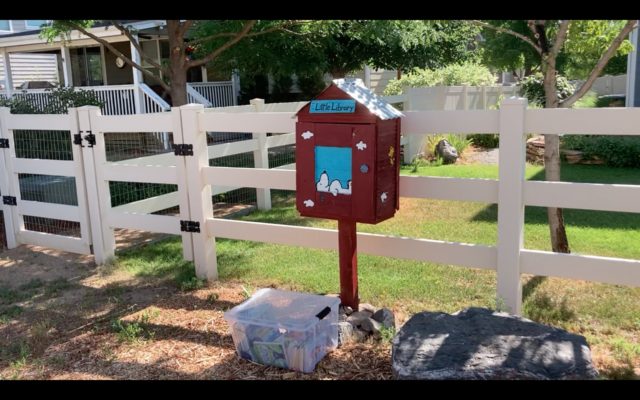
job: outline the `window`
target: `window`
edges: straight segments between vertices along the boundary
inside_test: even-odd
[[[26,20],[25,22],[26,24],[25,25],[27,29],[40,29],[41,25],[47,22],[47,20]]]
[[[10,20],[0,20],[0,31],[12,31]]]

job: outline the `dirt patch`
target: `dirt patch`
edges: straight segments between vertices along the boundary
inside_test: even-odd
[[[482,164],[487,165],[498,165],[499,157],[499,152],[497,148],[486,148],[475,146],[472,144],[466,148],[461,158],[455,164],[466,165]]]

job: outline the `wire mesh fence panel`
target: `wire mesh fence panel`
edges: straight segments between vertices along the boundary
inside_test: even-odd
[[[295,144],[288,145],[270,148],[268,151],[269,161],[269,168],[276,168],[295,163]],[[287,190],[271,189],[271,200],[273,205],[292,201],[295,197],[295,191]]]
[[[25,230],[46,233],[64,236],[81,238],[81,228],[79,222],[70,221],[48,218],[24,215],[23,217]]]
[[[136,133],[105,133],[106,158],[108,162],[116,162],[131,159],[155,155],[172,152],[173,136],[171,133],[164,132],[156,132],[152,133],[144,132]]]
[[[29,174],[18,174],[18,178],[20,190],[20,196],[22,200],[77,206],[78,202],[76,187],[75,177]]]
[[[132,203],[177,192],[178,188],[177,185],[169,184],[146,183],[140,182],[126,182],[110,181],[109,186],[111,197],[111,205],[113,208]],[[161,210],[156,210],[152,208],[142,208],[135,212],[162,215],[179,215],[179,207],[177,204]]]
[[[254,208],[257,202],[256,188],[239,188],[221,193],[214,193],[212,197],[214,218],[223,218],[241,212],[249,210]],[[218,167],[254,168],[255,166],[253,151],[239,154],[216,158],[209,160],[209,166]],[[222,132],[207,132],[207,141],[209,146],[213,146],[221,144],[235,142],[252,139],[252,133]]]
[[[21,130],[13,130],[16,158],[56,160],[68,161],[73,160],[72,145],[71,139],[69,131],[65,131]]]

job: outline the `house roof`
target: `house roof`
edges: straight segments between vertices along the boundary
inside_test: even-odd
[[[24,31],[5,35],[0,35],[1,38],[15,37],[35,35],[39,35],[41,31],[40,29],[36,30],[37,29],[32,29]],[[94,24],[91,28],[104,27],[112,24],[110,21],[101,21]],[[122,25],[126,25],[138,22],[147,21],[145,20],[118,20],[116,21]]]
[[[363,105],[376,116],[382,120],[388,120],[404,116],[402,113],[365,86],[361,79],[353,78],[348,78],[344,79],[337,79],[332,81],[333,84],[344,92]]]

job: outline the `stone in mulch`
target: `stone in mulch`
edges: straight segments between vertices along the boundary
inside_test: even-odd
[[[566,380],[570,379],[585,380],[597,379],[599,374],[592,363],[590,348],[584,336],[574,334],[520,317],[483,308],[472,307],[453,314],[441,312],[420,312],[405,323],[392,342],[392,366],[394,377],[401,380],[439,380],[443,379],[486,380],[509,379],[545,380]]]
[[[379,340],[382,336],[381,331],[383,327],[391,328],[395,328],[399,326],[398,318],[394,314],[392,310],[385,308],[376,310],[374,306],[368,303],[360,303],[358,309],[360,311],[354,311],[349,307],[339,306],[339,345],[346,343],[351,340],[357,343],[361,343],[372,337]],[[351,327],[347,327],[349,323]]]

